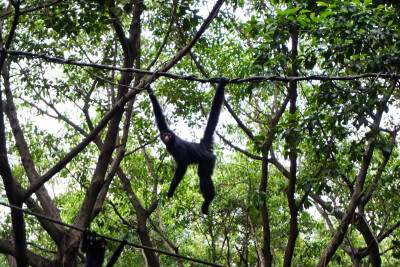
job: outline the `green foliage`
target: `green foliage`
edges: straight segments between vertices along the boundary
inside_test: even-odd
[[[296,185],[294,198],[299,210],[296,216],[299,231],[292,260],[292,266],[311,266],[316,264],[340,223],[340,214],[346,212],[366,158],[370,158],[363,185],[363,197],[371,193],[357,211],[364,215],[375,236],[381,235],[400,220],[397,204],[400,200],[399,182],[400,166],[397,134],[399,127],[398,111],[399,103],[398,81],[379,77],[373,78],[334,80],[311,80],[297,82],[295,112],[289,112],[291,101],[276,122],[275,117],[289,93],[289,83],[282,81],[231,83],[226,88],[226,99],[236,118],[224,107],[217,130],[227,141],[215,136],[215,152],[218,159],[213,178],[217,194],[207,217],[199,213],[202,199],[196,167],[190,167],[172,199],[166,196],[176,165],[159,138],[149,100],[144,90],[135,97],[130,118],[125,109],[113,149],[125,148],[125,155],[108,189],[103,206],[90,225],[90,229],[111,237],[141,244],[138,227],[141,214],[135,203],[146,209],[156,200],[158,208],[147,217],[146,230],[154,249],[171,250],[165,239],[178,248],[180,254],[223,265],[254,266],[259,264],[259,248],[264,246],[265,220],[261,214],[267,207],[274,267],[282,265],[288,240],[291,215],[288,204],[290,161],[296,160]],[[385,1],[307,1],[295,3],[291,1],[235,1],[226,2],[217,17],[188,54],[168,71],[173,74],[213,77],[291,76],[295,67],[300,76],[317,75],[344,77],[367,73],[398,73],[400,64],[399,41],[399,5]],[[140,50],[133,66],[154,71],[164,65],[193,38],[213,6],[205,1],[146,1],[135,7],[136,1],[118,1],[62,1],[54,5],[25,13],[20,18],[12,49],[79,61],[122,67],[125,55],[114,27],[120,25],[127,38],[133,33],[131,21],[135,8],[142,10]],[[104,69],[55,64],[39,58],[9,56],[10,82],[20,126],[39,177],[54,167],[83,140],[104,117],[116,101],[121,73]],[[198,141],[202,136],[215,88],[208,83],[160,77],[152,85],[172,129],[184,139]],[[109,129],[107,125],[95,139],[45,184],[63,222],[74,225],[94,179],[95,171],[103,156],[100,152]],[[57,251],[57,244],[33,216],[26,216],[25,220],[29,249],[48,260],[55,256],[48,251]],[[14,177],[24,189],[31,184],[19,150],[20,141],[11,129],[15,122],[5,115],[7,152]],[[381,241],[382,265],[400,265],[399,232],[398,227]],[[342,246],[364,251],[368,245],[355,225],[350,225]],[[146,263],[141,252],[127,246],[117,264],[123,266],[141,266]],[[330,262],[332,266],[350,266],[353,250],[339,248]],[[12,232],[10,214],[1,210],[0,238],[7,239]],[[3,41],[7,37],[12,21],[12,13],[4,13]],[[178,261],[174,258],[160,254],[161,266],[175,266]],[[267,177],[263,176],[260,156],[269,158]],[[126,144],[122,139],[126,122],[131,123]],[[118,244],[111,241],[105,257],[110,257]],[[8,201],[3,182],[0,187],[1,201]],[[137,86],[146,76],[137,76],[130,86]],[[262,177],[267,178],[266,191],[260,190]],[[298,42],[297,55],[293,56],[293,39]],[[25,8],[38,6],[38,1],[28,1]],[[5,88],[2,83],[2,101],[6,103]],[[104,177],[112,170],[111,160]],[[362,260],[363,265],[367,260],[367,254]],[[185,261],[185,266],[196,265]],[[156,63],[149,65],[157,55]],[[0,254],[0,263],[6,258]]]

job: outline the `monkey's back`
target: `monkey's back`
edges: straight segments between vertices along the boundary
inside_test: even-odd
[[[185,141],[177,136],[175,136],[173,143],[167,145],[167,151],[174,157],[177,162],[185,162],[188,164],[197,164],[202,161],[211,159],[215,158],[212,152],[207,149],[203,144],[199,143]]]

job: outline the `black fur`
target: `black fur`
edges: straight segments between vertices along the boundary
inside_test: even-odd
[[[82,251],[87,253],[86,254],[85,267],[101,267],[103,263],[105,254],[105,247],[107,244],[106,240],[101,238],[102,239],[96,239],[96,233],[85,230],[83,235],[82,242],[82,248],[81,246]]]
[[[215,165],[216,157],[213,153],[213,137],[218,121],[222,104],[224,100],[224,88],[228,81],[226,78],[221,78],[220,82],[217,88],[212,104],[207,124],[203,137],[199,143],[189,142],[178,137],[168,126],[159,103],[155,95],[151,91],[150,96],[159,131],[160,131],[162,139],[165,132],[171,134],[171,139],[166,145],[167,150],[174,158],[177,164],[177,167],[168,192],[168,197],[172,197],[176,188],[181,181],[186,171],[189,164],[198,164],[198,173],[200,180],[200,189],[205,200],[202,205],[202,212],[207,215],[209,206],[215,196],[215,189],[211,178]]]
[[[114,266],[123,250],[124,246],[127,244],[127,240],[125,238],[121,244],[120,242],[120,244],[114,252],[106,266],[106,267],[110,267]]]

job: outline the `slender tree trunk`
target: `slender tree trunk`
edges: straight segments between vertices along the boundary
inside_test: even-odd
[[[262,253],[264,258],[262,262],[264,265],[269,267],[272,266],[272,259],[273,259],[271,251],[271,244],[270,225],[269,218],[268,209],[266,201],[266,192],[268,181],[268,152],[267,155],[263,157],[262,162],[262,174],[260,186],[259,191],[263,193],[263,204],[261,208],[262,223],[263,231],[263,242]]]
[[[290,145],[290,150],[289,154],[290,160],[290,166],[289,183],[287,191],[287,196],[290,213],[290,221],[289,236],[287,244],[285,253],[283,266],[290,267],[292,260],[296,241],[298,234],[298,221],[297,223],[298,209],[295,199],[295,190],[297,178],[297,144],[299,137],[297,131],[296,132],[297,124],[295,120],[290,123],[290,136],[288,137],[288,141]],[[297,65],[296,60],[298,53],[297,49],[298,45],[298,36],[296,29],[291,38],[292,44],[292,76],[298,76]],[[296,105],[297,95],[297,82],[291,82],[289,88],[290,107],[289,110],[290,114],[294,115],[297,109]]]
[[[3,102],[2,92],[0,89],[0,176],[2,177],[7,197],[11,205],[18,206],[16,207],[22,208],[22,203],[18,188],[8,161],[6,140],[4,119]],[[14,209],[11,209],[12,224],[14,236],[14,256],[16,260],[19,267],[28,266],[28,262],[26,250],[26,231],[22,212]]]
[[[355,210],[360,202],[362,198],[363,194],[363,189],[366,178],[372,159],[375,147],[375,141],[370,139],[367,150],[364,153],[363,158],[360,169],[356,177],[356,185],[345,214],[340,222],[339,226],[336,228],[332,238],[330,242],[323,252],[316,266],[319,267],[325,267],[329,262],[340,245],[342,243],[348,228],[353,219]],[[376,112],[374,122],[371,126],[372,131],[379,129],[380,124],[385,107],[385,105],[382,105],[382,108]],[[386,104],[390,97],[391,93],[386,96]],[[394,86],[391,88],[395,88]]]
[[[7,154],[7,149],[4,120],[3,99],[2,91],[0,89],[0,176],[2,177],[7,197],[10,203],[15,206],[22,208],[22,202],[19,189],[18,188],[10,167]],[[14,256],[19,267],[23,267],[28,266],[28,261],[26,249],[26,231],[22,212],[12,209],[11,212],[12,222],[14,237]],[[3,45],[3,39],[0,37],[0,42],[1,48],[9,49],[11,45],[19,21],[20,11],[20,3],[12,1],[11,3],[15,9],[14,16],[10,31],[4,46]],[[0,57],[0,72],[2,72],[5,67],[6,53],[2,53]]]
[[[153,247],[150,238],[146,225],[147,221],[147,217],[146,210],[142,209],[144,210],[137,210],[138,227],[137,231],[142,245],[150,247]],[[160,266],[159,260],[158,260],[157,256],[154,251],[147,250],[143,250],[146,257],[149,266],[153,267],[157,267]]]

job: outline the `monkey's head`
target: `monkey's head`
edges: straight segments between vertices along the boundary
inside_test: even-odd
[[[101,238],[102,239],[96,240],[95,246],[99,247],[97,248],[105,249],[106,245],[107,245],[107,241],[105,239]]]
[[[161,134],[161,138],[163,142],[166,146],[168,144],[172,141],[173,137],[173,134],[169,132],[162,132]]]

